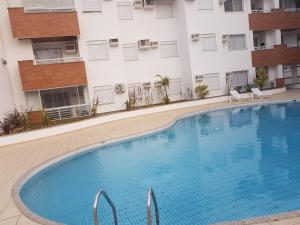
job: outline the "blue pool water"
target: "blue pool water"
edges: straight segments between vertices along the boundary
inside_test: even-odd
[[[20,196],[28,208],[35,213],[45,218],[69,225],[92,225],[92,205],[96,192],[100,189],[105,189],[116,206],[120,225],[146,225],[146,196],[148,187],[152,187],[155,191],[160,210],[161,225],[202,225],[226,221],[236,220],[300,209],[300,102],[290,102],[289,103],[232,109],[206,113],[179,120],[175,125],[165,131],[132,140],[97,148],[84,154],[60,162],[40,172],[25,183],[20,192]],[[112,224],[111,211],[107,204],[103,204],[99,210],[102,224]]]

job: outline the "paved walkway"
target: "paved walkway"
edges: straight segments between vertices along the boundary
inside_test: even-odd
[[[137,134],[164,126],[166,126],[174,121],[177,117],[188,113],[225,106],[236,104],[237,103],[223,103],[212,104],[189,108],[158,113],[127,119],[112,122],[65,134],[21,144],[18,144],[0,148],[0,225],[38,225],[22,215],[15,205],[11,196],[11,190],[16,181],[27,172],[39,165],[59,156],[76,150],[80,148],[102,142]],[[300,98],[300,90],[294,90],[281,94],[277,94],[272,96],[271,100],[282,100]],[[264,223],[260,225],[300,225],[300,217],[297,218],[285,219],[275,222]]]

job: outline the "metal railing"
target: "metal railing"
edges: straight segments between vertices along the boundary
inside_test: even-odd
[[[75,118],[82,117],[90,115],[90,105],[79,105],[77,106],[73,106],[61,107],[48,109],[44,110],[47,112],[49,119],[54,120],[59,120]]]
[[[254,13],[271,13],[271,9],[259,9],[255,10],[251,10],[253,14]]]
[[[68,57],[66,58],[47,59],[39,60],[34,60],[34,65],[52,64],[54,64],[68,63],[73,62],[78,62],[84,60],[80,57]]]
[[[300,12],[300,8],[285,8],[284,11],[287,12]]]
[[[293,48],[300,47],[300,43],[294,43],[290,44],[287,44],[287,48]]]
[[[7,0],[8,6],[9,8],[20,7],[24,7],[24,9],[25,13],[44,12],[56,12],[71,11],[75,11],[75,7],[74,0]]]
[[[148,225],[152,225],[152,211],[151,204],[152,200],[151,202],[152,199],[154,204],[155,209],[156,225],[159,225],[160,224],[159,219],[159,211],[155,195],[152,189],[150,188],[147,195],[147,219]]]
[[[112,209],[114,221],[114,225],[118,225],[118,223],[116,209],[113,203],[105,191],[99,191],[96,195],[93,207],[93,213],[94,225],[99,225],[98,207],[98,206],[100,203],[100,198],[103,194],[103,196],[109,204]]]
[[[285,81],[285,85],[287,85],[300,84],[300,76],[295,76],[291,77],[287,77],[283,78]]]
[[[258,50],[256,51],[263,50],[272,49],[275,47],[273,46],[257,46],[253,48],[255,49],[253,50]]]

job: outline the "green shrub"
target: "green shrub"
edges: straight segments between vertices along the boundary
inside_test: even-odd
[[[49,127],[51,124],[51,119],[49,117],[48,112],[44,111],[42,113],[42,123],[43,127]]]
[[[209,95],[208,86],[204,84],[200,85],[198,85],[195,89],[195,91],[199,98],[203,99],[206,98],[207,95]]]
[[[254,82],[261,90],[267,85],[268,81],[268,75],[266,69],[262,67],[256,69],[256,79],[254,79]]]

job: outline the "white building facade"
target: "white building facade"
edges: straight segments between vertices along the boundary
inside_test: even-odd
[[[24,106],[33,111],[47,110],[54,119],[60,119],[85,115],[95,100],[99,100],[98,112],[108,112],[126,109],[126,102],[130,96],[135,96],[137,106],[161,103],[163,91],[157,75],[168,76],[170,80],[168,91],[171,101],[198,98],[194,91],[199,84],[208,84],[209,97],[219,96],[228,94],[228,90],[237,86],[246,86],[252,83],[255,76],[255,67],[263,66],[267,68],[273,87],[281,85],[275,80],[284,78],[285,68],[292,68],[292,74],[286,76],[298,76],[298,59],[292,59],[287,63],[263,64],[260,54],[269,54],[269,50],[276,50],[275,46],[285,44],[293,48],[293,54],[298,54],[300,39],[298,24],[292,24],[292,29],[275,29],[271,26],[267,29],[255,29],[260,26],[251,16],[272,16],[272,9],[289,8],[299,8],[297,1],[261,0],[152,0],[128,1],[108,0],[63,0],[59,1],[21,0],[0,1],[0,26],[2,31],[3,51],[7,53],[1,57],[8,62],[5,66],[5,73],[12,89],[13,103],[16,107]],[[293,16],[299,16],[299,11],[295,11]],[[2,112],[9,108],[1,108]]]

